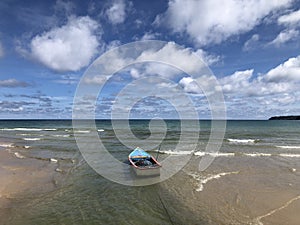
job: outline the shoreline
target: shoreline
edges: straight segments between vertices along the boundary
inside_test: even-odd
[[[7,147],[1,147],[0,150],[0,217],[0,223],[3,224],[12,216],[15,206],[14,201],[26,201],[30,200],[30,196],[34,196],[52,191],[57,187],[61,173],[58,173],[58,169],[59,165],[50,161],[41,160],[33,158],[28,158],[22,155],[17,151],[11,150],[10,146],[14,143],[10,143],[0,142],[1,146],[9,146]]]

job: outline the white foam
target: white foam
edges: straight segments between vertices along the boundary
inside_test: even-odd
[[[98,132],[104,132],[106,130],[102,129],[98,129]]]
[[[54,137],[70,137],[70,135],[51,135]]]
[[[74,133],[90,133],[90,131],[88,130],[78,130],[74,131]]]
[[[178,151],[167,150],[163,151],[157,151],[162,154],[177,155],[189,155],[193,153],[193,151]]]
[[[260,140],[256,139],[226,139],[230,142],[237,143],[241,143],[245,144],[250,143],[254,143]]]
[[[50,128],[43,129],[41,128],[4,128],[0,130],[5,131],[55,131],[58,129]]]
[[[244,153],[244,155],[252,157],[264,157],[262,156],[267,157],[272,156],[272,154],[266,153]]]
[[[198,187],[196,189],[197,192],[203,191],[204,187],[205,184],[210,181],[216,179],[218,179],[224,176],[233,174],[237,174],[240,172],[238,171],[234,171],[232,172],[225,172],[213,175],[202,176],[198,174],[193,174],[195,173],[187,174],[191,176],[195,179],[195,180],[199,182],[198,185]]]
[[[300,146],[276,146],[277,148],[290,149],[300,149]]]
[[[11,144],[6,144],[2,143],[1,142],[0,147],[9,148],[14,146]]]
[[[32,141],[37,141],[42,139],[40,138],[23,138],[23,140]]]
[[[14,153],[14,154],[17,158],[22,159],[24,159],[26,157],[17,152]]]
[[[286,157],[299,158],[300,156],[300,154],[290,154],[282,153],[278,155],[282,157]]]
[[[235,155],[235,153],[229,153],[215,152],[216,153],[208,152],[195,152],[194,155],[198,156],[202,156],[209,155],[215,157],[231,157]]]
[[[28,149],[32,146],[29,146],[25,145],[24,148],[26,149]]]
[[[51,157],[50,162],[55,163],[59,162],[58,161],[57,159],[52,158]]]

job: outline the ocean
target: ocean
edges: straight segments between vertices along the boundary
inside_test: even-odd
[[[193,149],[189,149],[190,142],[195,139],[184,138],[184,149],[178,149],[182,128],[180,120],[166,120],[161,133],[159,129],[152,133],[149,127],[149,120],[129,120],[132,135],[128,134],[123,121],[116,121],[119,125],[117,135],[110,120],[96,120],[96,131],[83,122],[81,128],[73,130],[72,120],[1,120],[0,125],[0,150],[9,152],[20,160],[32,159],[52,165],[53,171],[49,174],[53,179],[53,189],[41,191],[35,189],[22,193],[18,193],[17,197],[12,198],[3,223],[12,225],[23,224],[33,225],[40,224],[129,224],[144,225],[176,224],[180,225],[209,224],[300,224],[299,208],[300,204],[300,121],[272,121],[238,120],[226,121],[226,132],[219,152],[211,152],[206,149],[211,131],[211,121],[199,120],[200,130],[194,121],[189,121],[190,125],[184,132],[186,137],[197,135],[197,146]],[[190,160],[175,174],[162,182],[144,186],[130,186],[117,183],[105,178],[90,167],[78,149],[75,138],[77,133],[88,140],[89,133],[96,132],[109,153],[122,163],[126,164],[127,156],[133,150],[124,144],[124,140],[132,146],[137,145],[150,146],[147,150],[161,162],[171,156],[191,155]],[[199,161],[206,155],[214,156],[214,160],[205,171],[199,171]]]

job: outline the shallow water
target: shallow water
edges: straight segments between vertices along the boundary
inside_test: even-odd
[[[97,174],[82,158],[75,141],[71,121],[0,121],[0,142],[10,143],[0,147],[25,157],[49,161],[53,159],[58,160],[58,167],[63,171],[62,176],[52,191],[44,193],[21,193],[13,199],[7,214],[6,224],[192,224],[299,224],[300,217],[294,213],[300,209],[298,197],[300,193],[300,121],[228,121],[226,133],[220,152],[212,154],[217,157],[212,164],[203,173],[198,170],[199,161],[205,154],[211,154],[205,150],[210,132],[210,121],[200,121],[200,133],[197,148],[189,151],[185,149],[174,151],[180,137],[180,121],[167,121],[167,133],[161,145],[158,161],[162,161],[171,154],[178,155],[191,154],[192,158],[186,166],[174,176],[161,183],[143,187],[133,187],[121,185],[110,181]],[[103,143],[113,156],[122,162],[126,159],[131,149],[123,145],[120,140],[116,137],[110,121],[97,121],[97,132]],[[152,136],[148,126],[149,120],[130,121],[131,130],[135,137],[123,131],[123,136],[118,138],[129,140],[133,145],[136,137],[148,144],[146,139]],[[77,134],[88,137],[92,130],[83,124],[82,128],[76,130]],[[191,121],[190,129],[184,131],[191,135],[198,130]],[[156,155],[156,147],[151,154]],[[190,144],[187,138],[186,145]]]

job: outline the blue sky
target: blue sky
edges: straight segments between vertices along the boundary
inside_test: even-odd
[[[176,43],[188,52],[195,54],[207,64],[217,79],[223,91],[228,119],[265,119],[274,115],[300,114],[300,1],[294,0],[268,1],[250,0],[233,1],[209,0],[196,1],[174,0],[164,1],[160,0],[146,1],[139,0],[93,1],[33,1],[1,0],[0,8],[0,119],[28,118],[41,119],[72,118],[73,99],[78,83],[89,65],[106,51],[130,42],[144,40],[159,40],[167,42],[163,48],[166,55],[178,55],[178,64],[190,61],[184,56],[173,52],[172,43]],[[102,95],[102,103],[96,106],[96,118],[110,118],[110,110],[115,101],[115,95],[127,83],[136,79],[139,72],[134,67],[111,79]],[[181,87],[183,91],[192,98],[200,118],[211,118],[207,103],[197,88],[192,78],[183,75],[173,80],[174,84]],[[161,99],[156,103],[152,97],[139,102],[131,112],[138,118],[156,116],[173,117],[167,102]],[[100,83],[96,77],[89,82]],[[204,76],[202,82],[209,85]],[[170,71],[164,70],[164,77]]]

